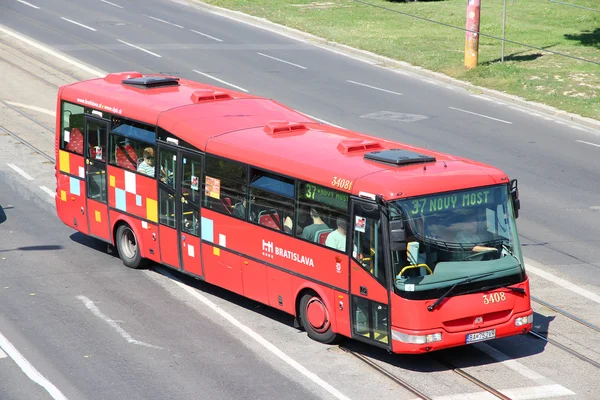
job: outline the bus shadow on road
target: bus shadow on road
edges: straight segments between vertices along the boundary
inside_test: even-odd
[[[10,209],[14,208],[12,206],[8,206],[4,207],[0,205],[0,224],[4,223],[7,219],[7,216],[4,210],[6,209]]]

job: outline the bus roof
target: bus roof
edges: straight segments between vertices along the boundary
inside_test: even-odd
[[[152,83],[145,85],[137,82],[151,76],[133,72],[108,74],[103,78],[79,82],[63,87],[60,98],[117,115],[158,126],[201,150],[287,175],[354,193],[380,194],[386,199],[401,198],[509,182],[507,176],[496,168],[474,161],[407,145],[319,123],[304,115],[272,100],[183,79]],[[380,156],[392,156],[391,162],[372,159]],[[122,83],[127,79],[133,79],[134,84]],[[405,151],[388,151],[398,148]],[[402,156],[395,158],[395,152]]]

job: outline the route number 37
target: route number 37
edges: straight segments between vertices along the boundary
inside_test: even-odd
[[[335,177],[334,177],[331,184],[332,186],[347,190],[351,189],[352,185],[352,181],[351,180]]]
[[[484,294],[483,297],[483,301],[484,305],[491,304],[489,303],[494,303],[506,301],[506,296],[504,292],[500,292],[498,293],[492,293],[488,295]]]

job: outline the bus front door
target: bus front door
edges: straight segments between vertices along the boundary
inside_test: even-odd
[[[203,277],[200,253],[200,229],[201,179],[202,175],[203,155],[195,154],[164,143],[159,143],[158,149],[159,169],[159,239],[161,262],[174,268]]]
[[[105,153],[107,137],[110,127],[110,121],[96,118],[86,115],[84,120],[85,128],[85,140],[86,168],[86,198],[87,220],[90,235],[111,242],[110,226],[108,217],[106,160],[107,154]]]
[[[382,223],[379,207],[373,202],[369,202],[358,199],[352,199],[352,231],[353,249],[350,263],[351,285],[351,315],[352,337],[391,350],[390,331],[390,324],[389,293],[387,289],[387,280],[384,239]]]

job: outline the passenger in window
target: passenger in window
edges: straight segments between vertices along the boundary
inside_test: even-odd
[[[346,243],[347,221],[342,217],[338,217],[336,220],[337,229],[329,234],[325,242],[325,245],[332,248],[343,251],[346,251]]]
[[[155,176],[155,168],[154,149],[151,147],[146,147],[143,152],[143,160],[138,166],[137,171],[153,177]]]
[[[303,229],[301,237],[310,241],[315,241],[315,237],[317,232],[324,229],[328,229],[328,227],[323,221],[320,214],[315,208],[310,208],[310,215],[313,221],[313,223],[307,226]]]
[[[245,219],[246,211],[246,202],[247,202],[246,198],[244,198],[241,203],[238,203],[234,206],[233,213],[234,216],[241,219]]]

